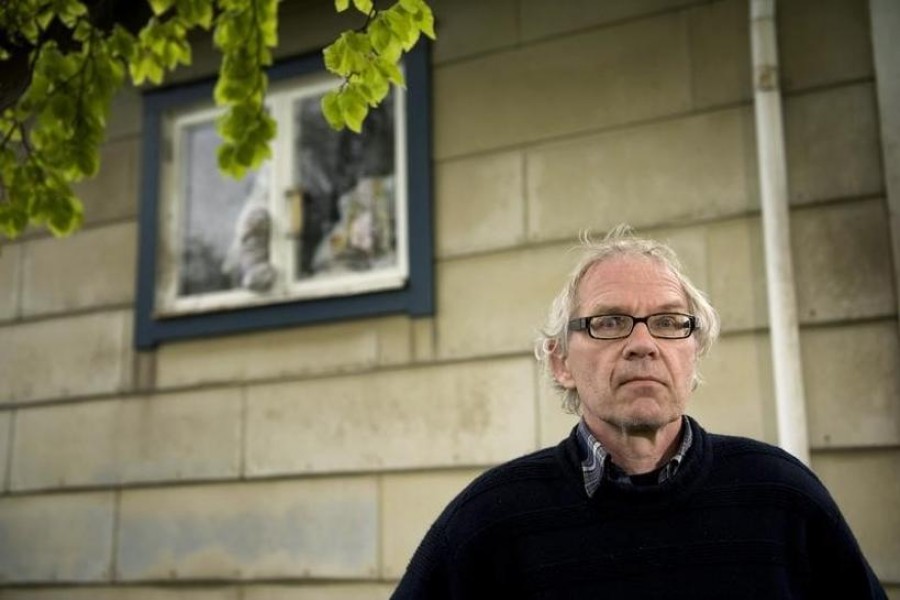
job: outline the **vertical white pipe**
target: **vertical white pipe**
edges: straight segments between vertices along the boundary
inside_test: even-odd
[[[751,0],[750,18],[754,85],[754,105],[758,155],[768,299],[778,438],[779,445],[805,463],[810,463],[804,390],[800,355],[799,334],[790,241],[787,174],[779,80],[775,17],[775,0]]]

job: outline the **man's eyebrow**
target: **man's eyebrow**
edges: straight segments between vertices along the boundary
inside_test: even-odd
[[[620,305],[613,305],[600,304],[591,306],[587,314],[592,315],[617,314],[627,315],[631,313]],[[688,310],[688,303],[684,301],[679,300],[669,302],[659,305],[647,314],[654,314],[672,312],[683,312]]]

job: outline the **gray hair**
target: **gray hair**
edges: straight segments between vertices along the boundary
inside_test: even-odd
[[[576,307],[578,287],[586,272],[594,265],[611,258],[619,256],[647,257],[658,261],[670,271],[680,284],[688,302],[688,310],[698,318],[698,326],[694,334],[698,345],[698,358],[706,354],[718,336],[720,323],[718,315],[704,293],[691,283],[673,249],[666,244],[653,240],[636,237],[628,225],[619,225],[613,229],[600,241],[593,241],[587,233],[581,236],[582,256],[563,287],[553,301],[545,325],[535,343],[535,355],[542,364],[555,388],[563,394],[562,406],[567,412],[578,413],[580,401],[576,390],[563,388],[553,377],[550,360],[553,355],[566,358],[568,348],[569,320],[573,318]],[[695,389],[702,381],[696,370],[692,383]]]

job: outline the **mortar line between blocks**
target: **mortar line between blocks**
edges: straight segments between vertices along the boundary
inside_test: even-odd
[[[121,506],[123,490],[118,488],[114,492],[113,515],[111,549],[109,580],[111,583],[120,581],[118,570],[118,555],[121,519]]]
[[[377,577],[383,580],[386,576],[385,572],[384,547],[384,536],[386,528],[384,527],[385,515],[384,485],[385,474],[380,474],[375,478],[376,483],[377,518],[376,527],[376,545],[375,552]]]
[[[530,207],[530,198],[528,182],[529,168],[528,151],[522,149],[521,154],[521,168],[520,191],[520,201],[522,204],[522,232],[521,241],[526,241],[530,239],[530,224],[531,220]]]
[[[246,462],[247,448],[248,412],[249,414],[247,395],[248,397],[247,384],[241,384],[240,389],[240,417],[238,440],[238,478],[241,480],[247,480]]]
[[[24,311],[24,279],[25,265],[26,243],[18,243],[17,251],[16,264],[14,272],[14,283],[16,290],[13,313],[16,321],[22,318]]]
[[[2,482],[2,492],[11,492],[13,475],[12,470],[14,445],[15,427],[19,411],[17,408],[10,412],[10,417],[7,426],[7,451],[5,463],[3,466],[4,470],[4,476]]]

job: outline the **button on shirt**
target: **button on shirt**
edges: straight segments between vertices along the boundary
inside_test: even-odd
[[[630,485],[634,484],[632,478],[612,464],[609,458],[609,453],[603,446],[592,434],[583,419],[577,424],[577,437],[581,454],[586,457],[582,460],[582,467],[585,491],[589,497],[593,496],[605,476],[616,483]],[[677,452],[658,472],[656,483],[663,483],[675,475],[685,455],[691,447],[693,439],[690,423],[686,417],[682,417],[682,439]]]

